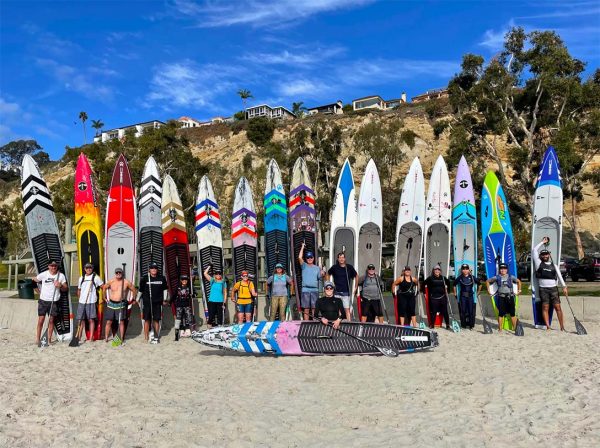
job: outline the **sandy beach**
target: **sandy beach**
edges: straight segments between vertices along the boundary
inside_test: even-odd
[[[144,344],[141,336],[130,340],[124,347],[114,348],[102,342],[86,343],[76,349],[60,343],[41,350],[33,345],[33,336],[6,329],[0,330],[0,408],[0,445],[18,447],[59,446],[142,447],[225,446],[242,447],[265,446],[419,446],[533,446],[547,444],[569,447],[597,447],[600,439],[600,324],[586,323],[588,336],[536,331],[527,326],[524,339],[508,334],[483,335],[480,331],[453,333],[440,329],[440,346],[434,351],[405,355],[398,358],[372,357],[250,357],[206,348],[188,339],[175,343],[169,333],[159,345]]]

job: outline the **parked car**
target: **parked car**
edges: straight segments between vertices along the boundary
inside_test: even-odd
[[[517,262],[517,277],[521,280],[530,280],[531,276],[531,256],[529,252],[524,252],[519,258]]]
[[[570,271],[571,273],[572,268],[578,264],[578,260],[573,258],[565,258],[564,267],[565,265],[565,274],[563,274],[563,278],[569,277],[571,276]]]
[[[580,279],[584,279],[588,281],[600,280],[600,256],[585,256],[576,265],[571,268],[570,275],[573,281],[577,282]]]

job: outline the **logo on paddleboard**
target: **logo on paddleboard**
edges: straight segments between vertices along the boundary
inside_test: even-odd
[[[177,217],[177,213],[175,208],[170,208],[168,214],[169,212],[169,216],[173,222],[174,221],[175,221]]]
[[[152,184],[148,189],[149,193],[153,194],[155,191],[156,190],[154,186]]]
[[[38,194],[40,190],[36,187],[35,186],[31,188],[31,192],[35,195],[37,195]]]
[[[460,187],[463,188],[463,189],[468,187],[469,185],[468,181],[464,180],[462,180],[459,184]]]
[[[79,191],[83,191],[87,190],[87,183],[83,181],[82,181],[78,183],[78,189]]]

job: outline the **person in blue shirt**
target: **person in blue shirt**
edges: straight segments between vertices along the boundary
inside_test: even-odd
[[[227,283],[223,276],[222,271],[216,268],[213,273],[215,277],[213,277],[208,274],[212,267],[210,265],[203,273],[204,278],[210,283],[210,291],[207,303],[209,315],[208,321],[207,323],[209,328],[219,325],[223,325],[227,300]]]
[[[314,314],[316,303],[318,298],[319,286],[319,282],[323,276],[322,268],[314,264],[315,260],[314,252],[308,251],[304,255],[305,244],[303,241],[299,254],[298,259],[302,269],[301,303],[300,303],[303,313],[303,320],[310,320]]]

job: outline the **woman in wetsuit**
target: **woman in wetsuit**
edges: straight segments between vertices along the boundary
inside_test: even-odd
[[[432,271],[432,274],[423,282],[427,288],[429,300],[429,325],[432,330],[435,326],[435,318],[438,313],[442,315],[446,324],[446,328],[450,330],[450,323],[448,311],[448,291],[447,293],[448,282],[447,278],[442,275],[440,266],[436,265]]]
[[[399,323],[401,325],[406,325],[417,326],[416,319],[416,314],[415,310],[416,306],[417,290],[417,279],[412,276],[410,267],[406,266],[401,277],[397,278],[393,283],[391,288],[396,300],[396,306],[398,311]]]

